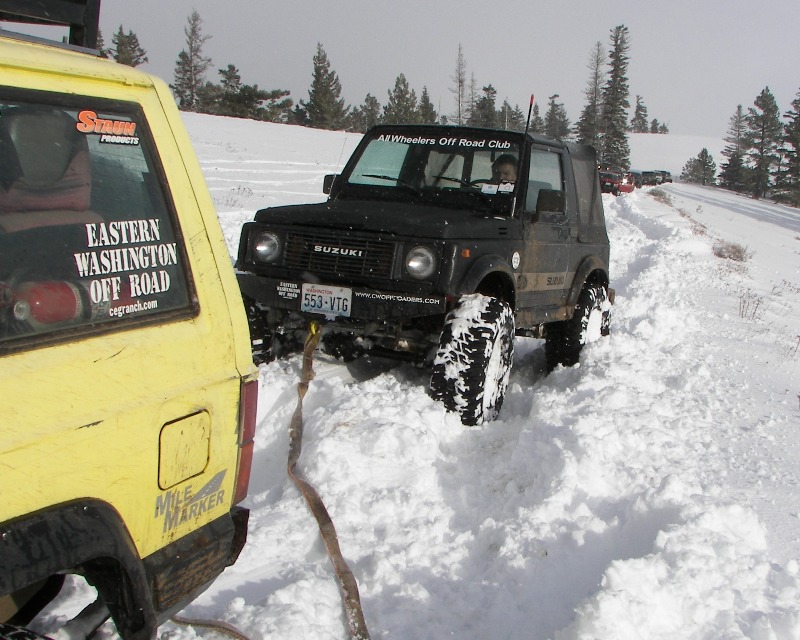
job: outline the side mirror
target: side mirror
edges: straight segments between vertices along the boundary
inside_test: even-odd
[[[555,213],[564,214],[566,211],[566,200],[564,191],[547,189],[540,189],[536,207],[536,212],[537,216],[542,213]]]
[[[323,193],[330,194],[333,188],[335,182],[338,177],[338,174],[328,174],[324,176],[323,187]]]

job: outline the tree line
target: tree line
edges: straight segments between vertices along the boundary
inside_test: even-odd
[[[558,94],[549,95],[544,115],[536,101],[527,116],[518,105],[511,105],[506,97],[499,105],[498,91],[491,83],[484,85],[469,73],[463,49],[460,44],[452,80],[453,108],[449,113],[438,113],[425,86],[418,97],[403,73],[399,74],[384,103],[368,92],[361,105],[349,106],[342,97],[342,85],[321,43],[317,44],[308,99],[294,102],[287,90],[267,90],[243,83],[238,69],[232,64],[218,70],[218,83],[205,79],[213,63],[203,52],[203,45],[211,36],[202,34],[202,21],[196,10],[187,19],[185,48],[178,54],[171,89],[181,110],[301,125],[315,128],[363,132],[378,123],[437,123],[523,130],[595,146],[600,161],[627,170],[630,166],[629,133],[669,133],[667,124],[649,116],[642,96],[636,95],[632,118],[627,120],[631,108],[628,76],[630,35],[625,24],[611,29],[608,54],[599,40],[590,51],[589,76],[584,92],[585,104],[578,120],[572,125]],[[769,88],[764,89],[746,113],[740,104],[730,121],[719,179],[720,186],[758,198],[769,197],[800,207],[800,91],[783,117]],[[133,67],[148,61],[136,35],[120,26],[112,38],[113,48],[105,49],[100,33],[98,46],[102,54]],[[716,184],[716,163],[706,149],[686,163],[681,178],[705,184]]]
[[[718,178],[716,164],[706,148],[697,157],[689,160],[684,167],[681,178],[687,181],[703,184],[715,184],[736,192],[750,195],[755,199],[766,198],[800,207],[800,90],[782,117],[776,100],[769,87],[765,87],[746,111],[739,104],[730,119],[722,155],[726,160],[721,166]]]
[[[196,10],[187,18],[185,48],[178,54],[171,88],[181,110],[302,125],[316,128],[362,132],[379,123],[438,123],[521,130],[591,144],[598,149],[604,162],[627,168],[629,164],[628,132],[669,133],[666,124],[649,119],[642,97],[637,95],[633,118],[627,121],[629,106],[627,73],[629,41],[628,29],[623,25],[612,30],[607,72],[603,69],[607,57],[600,41],[593,47],[590,67],[591,75],[585,94],[588,101],[579,119],[573,126],[557,93],[548,97],[543,114],[537,101],[528,114],[506,99],[500,100],[494,85],[479,83],[474,74],[469,74],[463,47],[459,46],[454,72],[451,77],[454,108],[450,113],[438,113],[425,86],[418,96],[403,73],[399,74],[384,103],[368,92],[361,105],[348,106],[342,97],[342,85],[322,45],[318,42],[313,61],[312,81],[307,100],[294,101],[287,90],[266,90],[244,83],[234,64],[218,69],[217,83],[206,79],[213,63],[203,52],[203,45],[211,37],[202,33],[202,20]],[[98,46],[103,54],[125,64],[136,67],[148,59],[135,34],[121,26],[113,38],[113,48],[105,49],[101,33]]]

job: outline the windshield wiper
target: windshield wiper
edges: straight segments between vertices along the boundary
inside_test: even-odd
[[[478,196],[486,202],[491,203],[494,201],[489,196],[482,191],[480,186],[488,181],[484,180],[476,182],[469,182],[458,178],[442,175],[438,175],[433,177],[438,180],[444,180],[453,182],[471,189],[465,193]]]
[[[363,177],[370,178],[385,180],[395,182],[399,186],[401,186],[412,192],[420,198],[423,194],[417,187],[398,178],[385,175],[371,174],[362,174]]]

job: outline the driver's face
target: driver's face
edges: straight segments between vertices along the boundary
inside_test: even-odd
[[[517,177],[516,167],[510,163],[505,163],[496,166],[493,172],[495,179],[502,181],[516,181]]]

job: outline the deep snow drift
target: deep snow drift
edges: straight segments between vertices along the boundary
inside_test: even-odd
[[[545,376],[543,342],[517,338],[508,394],[498,420],[468,429],[427,395],[427,372],[405,365],[360,362],[348,368],[319,354],[305,405],[305,437],[299,467],[320,492],[334,520],[343,552],[357,578],[371,638],[439,639],[799,638],[800,630],[800,497],[798,483],[800,411],[800,212],[709,189],[677,184],[664,187],[671,204],[647,190],[604,200],[612,248],[612,283],[617,293],[611,319],[611,336],[585,348],[578,366]],[[249,540],[237,564],[186,610],[186,616],[226,619],[254,639],[346,639],[339,593],[314,521],[286,472],[289,421],[295,406],[300,357],[262,365],[257,452],[247,505],[252,509]],[[322,176],[340,168],[359,138],[355,135],[188,114],[186,120],[216,202],[232,256],[235,252],[241,223],[266,205],[322,200]],[[752,254],[745,263],[715,257],[712,248],[723,242],[738,242]],[[213,632],[166,623],[160,637],[178,640],[211,636]],[[686,162],[664,157],[663,168]]]

